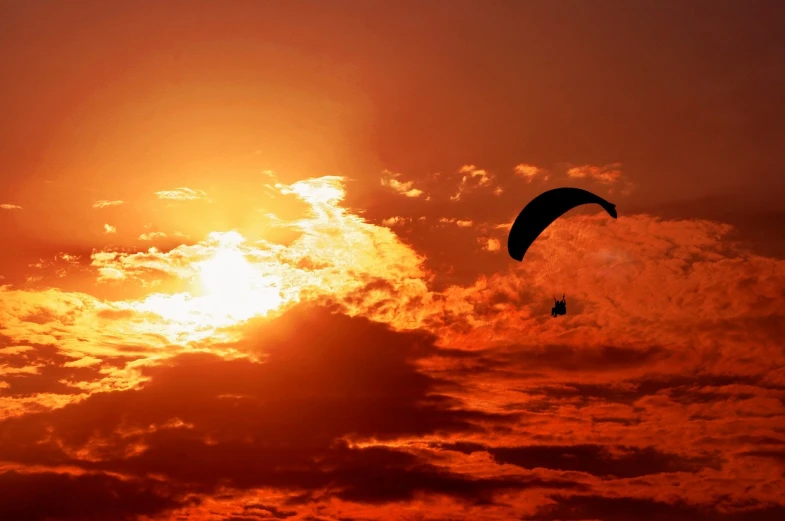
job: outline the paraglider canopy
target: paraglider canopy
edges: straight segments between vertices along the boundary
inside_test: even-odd
[[[577,188],[566,187],[549,190],[536,197],[525,206],[513,223],[508,238],[508,252],[513,259],[521,262],[529,247],[548,226],[559,217],[568,211],[578,206],[586,204],[600,204],[612,218],[617,218],[615,205],[591,192]]]

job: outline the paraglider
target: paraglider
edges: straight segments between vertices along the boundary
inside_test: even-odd
[[[545,192],[536,197],[525,206],[513,223],[508,238],[508,251],[511,257],[518,261],[522,261],[527,250],[539,235],[556,219],[573,208],[586,204],[598,204],[603,207],[608,214],[615,219],[617,215],[615,205],[591,192],[577,188],[566,187],[553,189]]]
[[[554,306],[552,309],[552,316],[555,317],[559,315],[566,315],[566,299],[563,293],[563,296],[561,302],[554,297]]]
[[[514,260],[522,261],[528,249],[541,233],[553,222],[565,213],[574,208],[586,204],[599,204],[612,218],[617,219],[617,212],[614,204],[588,191],[579,188],[566,187],[549,190],[541,194],[528,203],[519,214],[513,223],[508,236],[508,253]],[[552,317],[566,314],[566,301],[564,295],[560,302],[554,298],[555,304],[552,310]]]

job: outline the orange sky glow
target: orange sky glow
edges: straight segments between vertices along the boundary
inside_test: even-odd
[[[296,520],[769,521],[785,519],[785,71],[785,4],[772,0],[696,2],[467,1],[395,2],[310,1],[0,2],[0,420],[0,521],[217,521]],[[585,188],[617,204],[618,220],[589,207],[573,210],[547,228],[519,264],[507,255],[507,234],[516,215],[536,194],[562,185]],[[552,297],[567,293],[568,315],[551,318]]]

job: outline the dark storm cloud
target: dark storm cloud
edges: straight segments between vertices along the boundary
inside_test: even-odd
[[[460,443],[440,444],[440,448],[469,454],[481,451],[489,453],[498,464],[510,464],[529,469],[544,468],[556,470],[584,472],[606,478],[630,478],[666,472],[696,472],[706,467],[719,468],[718,462],[710,458],[686,457],[674,454],[668,454],[651,447],[617,447],[587,444],[573,445],[538,445],[511,447],[489,447],[478,443]]]
[[[754,450],[743,452],[739,455],[743,456],[770,459],[784,466],[785,468],[785,450],[769,450],[762,449],[758,450]],[[778,445],[782,443],[781,441],[778,441]]]
[[[628,521],[632,519],[642,521],[693,521],[697,520],[708,521],[773,521],[782,519],[785,515],[785,506],[760,503],[756,501],[749,501],[742,505],[743,510],[731,510],[719,509],[727,505],[714,504],[706,505],[694,505],[681,501],[670,503],[649,499],[629,497],[608,497],[597,495],[578,495],[569,497],[554,497],[556,504],[542,508],[535,517],[528,518],[534,521],[575,521],[591,519],[606,521]]]
[[[0,474],[0,519],[11,521],[49,521],[53,520],[78,521],[97,519],[110,519],[118,521],[135,520],[141,515],[155,515],[186,504],[195,502],[172,494],[164,483],[146,479],[125,480],[101,474],[70,475],[51,472],[25,473],[7,471]]]
[[[719,398],[733,397],[743,399],[753,396],[750,392],[718,392],[716,388],[731,386],[754,386],[765,390],[760,378],[755,376],[699,374],[692,376],[672,376],[650,377],[605,384],[566,382],[556,385],[528,387],[519,391],[534,396],[545,396],[548,403],[558,406],[559,401],[564,400],[581,408],[597,402],[607,402],[631,405],[646,396],[665,394],[673,401],[685,404],[700,403],[710,403]]]
[[[161,474],[195,491],[214,490],[223,485],[246,489],[268,486],[293,491],[329,490],[335,497],[358,502],[379,503],[411,499],[421,492],[448,495],[478,503],[491,502],[496,491],[541,488],[579,490],[583,487],[571,481],[524,477],[476,478],[436,466],[405,450],[379,446],[359,448],[340,440],[344,437],[386,439],[448,432],[481,432],[483,423],[504,423],[515,419],[514,415],[491,414],[468,409],[459,400],[436,393],[439,381],[416,371],[414,362],[436,351],[431,336],[420,333],[395,333],[381,324],[301,306],[256,331],[255,337],[237,346],[253,350],[265,360],[260,364],[244,359],[226,361],[209,354],[183,355],[160,366],[143,370],[151,380],[140,390],[95,394],[80,402],[50,412],[9,419],[0,424],[0,459],[31,464],[67,464],[93,470],[117,471],[133,475]],[[129,452],[133,446],[145,449]]]
[[[260,512],[264,513],[264,517],[272,517],[280,519],[284,519],[296,515],[296,512],[282,510],[274,506],[270,506],[262,504],[252,504],[243,506],[246,515]]]
[[[0,379],[9,385],[1,391],[4,396],[21,397],[41,393],[66,394],[81,394],[83,390],[68,384],[68,382],[91,382],[99,380],[105,376],[100,372],[103,365],[110,366],[122,366],[126,360],[119,358],[108,359],[94,365],[79,367],[65,365],[76,360],[65,355],[54,345],[33,344],[22,346],[15,346],[4,352],[3,348],[9,347],[10,342],[0,335]]]
[[[473,351],[469,353],[447,349],[439,354],[452,359],[462,361],[462,367],[456,367],[454,375],[462,374],[475,376],[487,372],[488,376],[509,374],[518,378],[529,377],[541,377],[548,373],[559,373],[611,372],[642,367],[667,357],[669,352],[664,348],[656,346],[641,348],[611,345],[596,347],[586,347],[552,344],[535,347],[515,344]]]

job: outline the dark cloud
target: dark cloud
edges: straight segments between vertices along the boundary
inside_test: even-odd
[[[510,464],[529,469],[542,468],[565,471],[576,471],[588,473],[605,478],[630,478],[666,472],[697,472],[706,467],[719,469],[718,462],[710,458],[685,457],[674,454],[664,453],[652,447],[607,446],[586,444],[574,445],[538,445],[511,447],[491,447],[480,444],[464,443],[439,444],[441,449],[457,451],[468,454],[481,451],[489,453],[498,464]]]
[[[431,465],[413,461],[412,465],[406,466],[385,464],[373,465],[362,465],[355,468],[350,465],[341,465],[340,470],[342,477],[338,482],[351,483],[338,494],[341,499],[361,502],[382,504],[393,501],[412,500],[417,494],[426,493],[450,496],[470,501],[476,504],[492,504],[494,495],[501,491],[517,491],[540,488],[548,489],[579,490],[586,489],[584,485],[568,480],[513,476],[494,478],[474,478]],[[357,463],[366,463],[358,458]]]
[[[750,457],[764,458],[773,460],[781,465],[785,466],[785,450],[769,450],[761,449],[759,450],[755,450],[742,452],[740,455]]]
[[[523,418],[547,422],[550,416],[531,412],[549,412],[561,406],[626,405],[633,414],[639,399],[659,394],[686,404],[707,404],[720,398],[748,398],[765,389],[759,377],[725,375],[651,376],[608,383],[577,383],[580,368],[601,375],[643,366],[663,358],[663,348],[573,348],[557,345],[469,351],[437,346],[435,337],[422,331],[396,332],[384,325],[338,312],[340,307],[298,306],[274,320],[259,320],[247,326],[243,341],[216,346],[224,353],[230,347],[250,357],[227,360],[206,352],[183,354],[139,369],[147,380],[136,390],[95,393],[83,400],[55,410],[0,421],[0,460],[30,465],[61,465],[134,477],[160,476],[172,489],[198,497],[264,488],[288,493],[289,499],[277,505],[262,500],[223,514],[234,519],[286,519],[330,499],[381,507],[441,495],[478,509],[505,509],[499,499],[534,490],[560,494],[589,493],[589,487],[568,473],[558,477],[546,471],[587,473],[606,481],[678,472],[697,473],[706,468],[721,472],[720,460],[689,445],[684,456],[634,440],[634,433],[624,440],[569,445],[544,431],[530,433],[530,439],[543,445],[456,443],[431,445],[438,451],[423,451],[421,445],[384,445],[390,441],[427,436],[472,439],[518,433]],[[508,397],[528,396],[521,405],[502,401],[497,409],[530,413],[493,413],[470,407],[467,402],[477,382],[497,375],[533,376],[541,372],[554,384],[514,388]],[[560,496],[566,510],[540,511],[540,519],[604,519],[607,498],[591,488],[597,496]],[[748,455],[778,459],[776,435],[762,429],[747,433]],[[628,428],[640,421],[615,407],[592,414],[593,421],[617,423]],[[23,367],[33,360],[19,356],[60,357],[56,349],[8,350],[9,362]],[[468,454],[487,452],[480,475],[454,464],[461,456],[449,450]],[[651,511],[673,512],[686,520],[691,507],[655,503]],[[700,443],[731,443],[741,432],[716,440],[705,439]],[[647,507],[642,503],[621,503],[620,512]],[[365,290],[386,291],[390,288],[371,280]],[[96,376],[92,367],[72,377],[83,380]]]
[[[626,521],[633,519],[643,521],[773,521],[785,518],[785,507],[778,505],[768,505],[751,501],[744,505],[744,509],[732,510],[718,508],[725,505],[694,505],[681,501],[670,503],[650,499],[627,497],[608,497],[597,495],[579,495],[568,497],[553,497],[556,503],[540,509],[536,516],[529,518],[535,521],[577,521],[581,520]]]
[[[167,485],[148,479],[121,479],[103,474],[89,474],[73,475],[50,472],[26,473],[7,471],[0,474],[0,519],[11,521],[80,521],[98,519],[110,519],[120,521],[135,520],[142,515],[153,516],[184,505],[195,503],[194,499],[185,499],[172,494]]]
[[[745,435],[735,437],[735,441],[739,443],[755,445],[785,445],[785,439],[778,438],[771,436],[763,436]]]
[[[421,333],[397,333],[380,324],[311,307],[299,307],[255,330],[254,336],[236,347],[254,352],[262,362],[245,359],[225,360],[210,354],[185,354],[143,372],[151,380],[139,390],[94,394],[83,401],[55,410],[0,422],[0,459],[31,464],[67,464],[93,470],[117,471],[133,475],[163,475],[196,491],[215,490],[224,485],[245,489],[268,486],[295,491],[330,490],[333,495],[348,500],[374,503],[410,499],[420,492],[451,495],[476,502],[488,502],[496,490],[536,488],[580,489],[574,482],[517,478],[479,479],[431,465],[412,453],[383,446],[356,448],[343,438],[390,440],[398,437],[457,432],[481,432],[483,422],[503,423],[516,419],[514,415],[492,414],[468,409],[460,400],[438,393],[440,381],[417,371],[416,361],[437,352],[431,336]]]
[[[254,511],[258,511],[261,512],[268,516],[280,519],[284,519],[296,515],[296,512],[292,511],[285,511],[273,506],[261,504],[250,504],[243,507],[246,513],[258,513]]]
[[[82,389],[68,384],[68,382],[93,382],[106,377],[101,372],[102,366],[122,366],[126,361],[120,358],[108,359],[94,365],[78,367],[64,365],[76,359],[64,355],[55,345],[29,344],[25,350],[18,349],[7,352],[0,351],[0,366],[5,366],[6,375],[0,374],[0,379],[8,383],[8,388],[2,390],[3,396],[22,397],[42,393],[48,393],[69,395],[83,393]],[[0,338],[0,349],[12,344],[6,339]]]
[[[556,404],[561,400],[565,400],[578,407],[582,407],[599,402],[609,402],[627,405],[632,405],[643,397],[661,394],[667,395],[673,401],[685,404],[700,403],[711,403],[720,397],[724,398],[731,397],[742,399],[754,396],[750,393],[730,392],[724,394],[716,391],[716,388],[732,386],[761,386],[761,378],[741,375],[725,375],[700,374],[692,376],[670,375],[658,377],[649,377],[610,383],[598,383],[566,382],[556,385],[534,386],[519,390],[531,396],[544,396],[547,403]]]
[[[584,347],[554,344],[536,347],[519,345],[511,345],[495,348],[472,351],[463,368],[463,372],[476,376],[483,373],[514,376],[519,379],[523,377],[539,378],[550,372],[562,373],[609,372],[642,367],[668,357],[670,353],[665,349],[657,346],[642,348],[619,346]],[[456,358],[457,353],[445,351],[445,355]]]
[[[664,358],[668,352],[662,347],[648,347],[641,349],[617,346],[604,346],[597,348],[583,348],[575,346],[561,345],[550,345],[537,349],[520,347],[510,350],[503,358],[505,362],[513,362],[525,364],[529,367],[547,368],[565,371],[605,371],[642,366]]]

